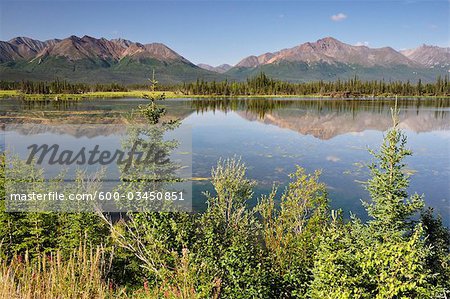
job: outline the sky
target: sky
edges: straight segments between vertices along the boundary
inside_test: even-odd
[[[385,1],[366,0],[354,1],[341,0],[325,1],[292,1],[276,0],[256,1],[248,0],[178,1],[96,0],[23,1],[19,0],[10,1],[0,0],[0,40],[8,40],[17,36],[25,36],[41,40],[56,38],[65,38],[72,35],[83,36],[104,37],[110,39],[119,37],[142,43],[162,42],[194,63],[206,63],[214,66],[224,63],[235,64],[245,57],[292,47],[302,43],[330,36],[349,44],[358,45],[364,44],[373,47],[390,46],[398,50],[417,47],[423,43],[449,47],[450,9],[450,0],[430,1],[397,0]]]

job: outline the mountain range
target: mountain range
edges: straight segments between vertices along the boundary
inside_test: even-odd
[[[58,77],[77,82],[88,82],[107,83],[116,82],[128,84],[135,83],[148,83],[148,78],[154,68],[159,81],[165,83],[174,83],[195,80],[199,78],[207,80],[218,79],[217,73],[205,70],[195,65],[165,45],[160,43],[142,44],[123,39],[115,39],[109,40],[102,38],[98,39],[88,36],[79,37],[71,36],[62,40],[56,39],[44,41],[40,41],[24,37],[18,37],[5,42],[0,42],[0,72],[2,80],[53,80]]]
[[[218,66],[215,67],[207,64],[203,64],[201,63],[196,66],[198,66],[204,69],[215,72],[220,73],[224,73],[234,67],[228,64],[222,64]]]
[[[64,39],[54,39],[41,41],[25,37],[17,37],[7,41],[0,41],[0,68],[1,80],[52,80],[59,78],[75,82],[106,83],[116,82],[127,84],[148,82],[148,77],[154,68],[160,83],[174,83],[194,81],[198,79],[209,80],[243,80],[264,71],[268,76],[278,79],[295,82],[344,79],[356,76],[364,80],[380,79],[389,80],[433,81],[439,75],[444,75],[450,73],[450,48],[424,45],[414,49],[397,51],[390,47],[376,48],[349,45],[331,37],[320,39],[315,42],[307,42],[288,49],[246,57],[234,66],[226,64],[215,67],[204,64],[196,65],[162,43],[143,44],[123,39],[112,39],[70,36]]]

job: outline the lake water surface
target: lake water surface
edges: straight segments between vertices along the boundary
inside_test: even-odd
[[[391,100],[283,99],[172,99],[161,102],[166,106],[169,117],[182,119],[183,125],[192,126],[193,178],[209,178],[211,169],[220,158],[238,156],[248,165],[248,176],[258,182],[255,197],[270,190],[275,182],[281,191],[289,180],[288,174],[294,172],[297,164],[310,172],[322,168],[322,180],[327,184],[333,208],[342,208],[347,216],[350,210],[365,219],[365,213],[359,200],[369,198],[360,181],[368,180],[367,164],[372,160],[366,148],[378,149],[382,141],[383,134],[392,124],[390,110],[395,102]],[[400,127],[408,136],[408,147],[415,153],[406,160],[408,173],[412,174],[410,191],[424,194],[427,205],[434,207],[443,217],[446,224],[450,224],[450,99],[432,100],[400,100],[398,104],[400,111]],[[134,99],[102,99],[68,102],[26,102],[15,99],[3,99],[0,104],[2,108],[0,114],[3,123],[29,122],[44,123],[120,123],[129,112],[147,101]],[[201,210],[205,208],[204,191],[211,191],[210,183],[201,180],[194,182],[194,209]]]

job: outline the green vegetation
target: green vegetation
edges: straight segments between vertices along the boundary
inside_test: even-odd
[[[232,82],[227,81],[217,82],[213,81],[209,82],[198,80],[193,83],[185,83],[179,88],[184,94],[199,95],[210,95],[233,96],[241,95],[245,96],[260,95],[315,95],[335,97],[390,96],[446,96],[450,95],[450,83],[448,75],[443,78],[438,77],[434,83],[423,84],[419,79],[417,83],[394,81],[390,82],[380,81],[363,81],[355,77],[351,79],[343,81],[339,80],[329,82],[325,81],[319,81],[304,83],[292,83],[271,79],[262,72],[256,76],[249,78],[244,82]]]
[[[423,208],[424,203],[422,198],[416,194],[409,198],[406,190],[409,184],[409,176],[404,173],[404,157],[411,154],[405,147],[407,138],[397,129],[397,116],[394,114],[394,128],[388,132],[379,153],[373,153],[376,160],[370,167],[372,177],[366,184],[372,199],[370,203],[364,203],[371,220],[364,224],[354,217],[349,223],[344,223],[339,215],[332,218],[331,224],[326,230],[318,247],[311,288],[313,297],[322,298],[433,298],[444,294],[444,290],[447,286],[434,283],[434,274],[440,276],[444,274],[426,266],[426,260],[433,248],[425,245],[426,235],[421,221],[412,221],[412,217]]]
[[[116,84],[99,84],[91,85],[83,83],[70,83],[66,81],[61,81],[57,80],[52,82],[34,82],[30,81],[14,82],[10,82],[0,81],[0,97],[9,97],[13,96],[17,97],[21,97],[27,100],[42,100],[46,99],[65,100],[89,98],[114,98],[131,97],[140,98],[160,96],[164,93],[166,97],[178,97],[174,92],[166,92],[153,90],[150,92],[144,89],[136,90],[131,90],[122,85]]]
[[[366,185],[372,199],[364,204],[370,219],[366,224],[354,216],[348,221],[344,220],[341,212],[330,210],[326,186],[320,182],[320,171],[309,175],[300,166],[291,176],[291,180],[278,201],[276,186],[270,194],[261,197],[257,206],[251,209],[247,204],[252,197],[255,184],[246,174],[247,168],[238,158],[220,160],[211,175],[215,194],[207,194],[207,208],[205,212],[193,214],[178,212],[154,212],[128,213],[114,222],[106,214],[84,213],[5,213],[3,200],[0,209],[0,298],[36,298],[29,294],[37,293],[39,298],[83,298],[350,298],[444,298],[450,296],[450,232],[430,210],[423,210],[423,197],[408,194],[409,177],[405,172],[404,158],[412,153],[406,149],[406,137],[398,128],[394,111],[394,126],[387,134],[379,152],[373,152],[374,160],[370,166],[371,176]],[[141,108],[141,112],[152,123],[157,123],[165,111],[158,108],[154,99],[149,105]],[[41,174],[32,167],[19,161],[7,166],[39,182]],[[0,176],[0,196],[5,197],[5,161],[3,155]]]
[[[161,91],[149,92],[142,90],[136,90],[119,92],[115,91],[105,92],[88,92],[80,94],[63,94],[65,93],[57,94],[25,94],[19,91],[15,90],[0,90],[0,98],[13,97],[17,97],[22,98],[25,100],[79,100],[97,98],[136,98],[157,97],[163,94],[165,95],[165,98],[178,98],[184,96],[174,92],[168,91]]]
[[[339,80],[328,82],[324,80],[304,83],[293,83],[271,79],[262,72],[256,76],[249,78],[244,82],[229,81],[225,80],[220,82],[199,80],[195,82],[172,85],[166,85],[155,87],[157,82],[154,78],[149,79],[151,86],[151,94],[147,92],[149,86],[143,85],[97,84],[91,85],[84,83],[70,83],[66,81],[40,82],[27,81],[19,82],[10,82],[0,81],[0,97],[20,96],[26,99],[44,99],[48,98],[69,99],[78,99],[94,97],[136,97],[140,98],[164,91],[166,98],[181,97],[288,97],[304,97],[308,96],[353,98],[354,97],[391,97],[395,96],[416,97],[445,97],[450,95],[450,84],[448,74],[444,78],[438,77],[434,83],[422,83],[420,79],[415,83],[396,81],[362,81],[356,77],[343,81]]]
[[[70,83],[64,80],[57,80],[52,82],[35,82],[31,81],[11,82],[0,82],[1,89],[12,90],[19,90],[25,94],[79,94],[89,92],[123,92],[128,90],[125,86],[113,83],[111,84],[97,84],[91,85],[84,83]]]

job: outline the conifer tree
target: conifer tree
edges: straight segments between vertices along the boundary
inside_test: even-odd
[[[398,128],[398,112],[396,107],[393,111],[393,128],[389,130],[385,137],[379,153],[372,152],[377,161],[370,165],[371,177],[367,186],[373,202],[364,204],[371,219],[366,225],[355,217],[346,225],[342,220],[336,221],[326,231],[319,248],[313,272],[314,276],[311,289],[312,298],[433,298],[444,292],[442,284],[435,285],[436,273],[428,267],[427,262],[431,255],[430,248],[425,241],[426,236],[422,224],[412,225],[411,217],[423,207],[423,199],[416,194],[408,199],[409,176],[404,173],[405,164],[402,159],[412,154],[406,147],[406,137]]]
[[[406,165],[403,160],[413,153],[406,148],[407,137],[398,129],[399,115],[396,105],[392,112],[393,126],[387,133],[382,145],[379,154],[371,150],[370,151],[377,161],[373,163],[369,166],[372,178],[368,181],[367,188],[373,202],[364,204],[371,219],[371,224],[382,230],[401,230],[407,228],[411,216],[418,212],[424,205],[423,197],[416,194],[408,198],[409,175],[405,173],[404,169]]]

